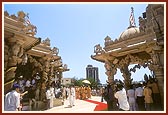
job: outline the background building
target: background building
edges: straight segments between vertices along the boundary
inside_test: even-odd
[[[73,78],[62,78],[61,80],[61,84],[64,85],[69,85],[73,83]]]
[[[93,67],[92,65],[88,65],[86,68],[86,79],[93,78],[95,82],[99,82],[98,83],[100,82],[99,77],[98,71],[98,67]]]

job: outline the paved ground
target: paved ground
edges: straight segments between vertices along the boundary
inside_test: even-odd
[[[75,106],[74,106],[71,108],[68,107],[69,103],[69,102],[68,98],[66,101],[65,99],[64,105],[60,106],[54,107],[48,110],[43,111],[45,112],[56,113],[89,113],[96,112],[98,111],[94,111],[94,110],[96,106],[96,104],[88,102],[83,100],[78,100],[80,99],[75,100]],[[98,101],[99,102],[101,101],[101,97],[99,96],[92,96],[92,98],[90,100]],[[104,103],[106,103],[105,101]]]

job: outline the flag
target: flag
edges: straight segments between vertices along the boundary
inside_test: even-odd
[[[30,20],[29,19],[29,14],[27,13],[25,21],[26,24],[31,24]]]
[[[136,26],[135,23],[135,21],[134,16],[133,7],[130,8],[132,9],[131,13],[129,21],[130,21],[130,27],[135,26]]]
[[[27,19],[25,20],[26,24],[31,24],[29,19]]]

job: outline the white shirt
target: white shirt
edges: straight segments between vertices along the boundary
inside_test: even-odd
[[[74,98],[76,96],[75,89],[73,86],[71,89],[73,92],[73,93]]]
[[[129,110],[129,104],[127,98],[126,92],[124,88],[122,90],[118,91],[114,94],[115,98],[119,99],[118,100],[120,110],[121,109],[125,110]]]
[[[34,80],[36,79],[32,79],[32,83],[31,81],[32,85],[34,85],[36,81]]]
[[[50,89],[51,97],[54,98],[55,98],[54,88],[52,86]]]
[[[51,99],[52,94],[51,93],[50,89],[49,88],[46,92],[46,97],[47,99]]]
[[[131,103],[135,103],[135,93],[134,89],[129,89],[128,91],[127,89],[127,94],[129,102]]]
[[[68,90],[68,94],[69,96],[73,96],[74,98],[75,94],[75,89],[73,88],[69,88]]]
[[[140,97],[143,96],[143,88],[141,87],[139,87],[135,89],[135,97],[136,99],[138,95]]]
[[[5,99],[5,103],[4,101],[5,105],[4,110],[7,111],[16,111],[17,109],[20,105],[20,93],[18,93],[14,90],[6,94]]]
[[[26,87],[30,87],[31,85],[31,83],[28,79],[26,82]]]

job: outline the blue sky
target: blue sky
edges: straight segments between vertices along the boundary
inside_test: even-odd
[[[144,2],[140,3],[132,3],[128,4],[120,2],[122,3],[88,3],[90,4],[84,3],[54,3],[42,4],[36,3],[20,4],[22,3],[8,4],[10,3],[4,5],[4,10],[8,11],[9,14],[17,14],[18,11],[24,11],[25,13],[29,13],[30,20],[33,25],[37,26],[37,32],[36,37],[41,37],[43,41],[44,39],[49,38],[50,40],[51,47],[55,47],[59,48],[59,54],[62,58],[63,63],[68,65],[69,71],[63,73],[63,76],[67,78],[71,78],[75,76],[77,78],[86,78],[86,68],[88,64],[92,65],[99,68],[99,76],[101,83],[106,83],[107,77],[105,74],[104,64],[94,60],[89,56],[94,55],[94,45],[99,44],[104,48],[104,38],[109,35],[113,40],[119,37],[120,34],[125,30],[126,30],[129,25],[129,18],[132,6],[134,9],[134,14],[137,27],[138,25],[138,17],[143,15],[142,14],[146,9],[147,3]],[[150,74],[150,70],[141,68],[141,69],[136,71],[136,73],[132,73],[132,76],[135,81],[139,81],[143,79],[144,73],[148,75]],[[121,73],[118,71],[114,78],[123,80]]]

